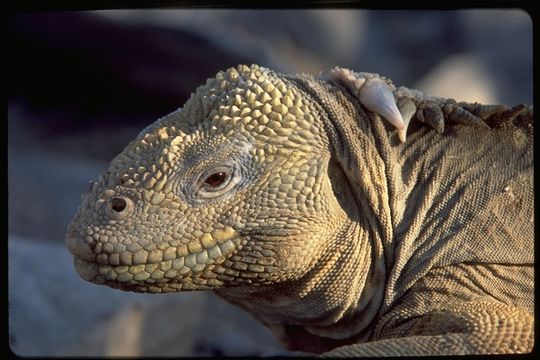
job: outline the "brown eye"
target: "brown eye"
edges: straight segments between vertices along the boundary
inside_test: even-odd
[[[227,177],[227,174],[224,172],[218,172],[208,176],[204,182],[204,183],[209,185],[213,187],[215,187],[219,186],[223,184]]]
[[[209,199],[218,197],[228,193],[241,179],[238,173],[236,173],[233,167],[226,165],[219,166],[213,167],[202,173],[194,184],[194,192],[198,199]]]

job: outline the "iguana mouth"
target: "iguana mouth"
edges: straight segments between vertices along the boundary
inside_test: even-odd
[[[239,250],[242,240],[239,236],[234,238],[225,240],[214,245],[192,253],[172,259],[155,262],[133,265],[120,265],[102,264],[94,261],[90,261],[74,256],[74,266],[79,275],[84,279],[99,284],[105,284],[112,287],[135,291],[149,291],[148,288],[153,287],[153,292],[162,292],[161,290],[177,291],[186,289],[182,288],[179,280],[188,274],[197,276],[210,266],[220,264]],[[203,284],[197,287],[202,288]]]

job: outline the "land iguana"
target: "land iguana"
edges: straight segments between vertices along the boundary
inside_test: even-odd
[[[219,73],[197,89],[183,107],[147,126],[111,163],[107,171],[83,195],[81,205],[68,228],[66,243],[74,258],[74,267],[83,279],[119,289],[153,293],[211,289],[231,303],[246,310],[276,333],[289,349],[326,355],[363,356],[531,352],[533,345],[533,109],[524,105],[512,107],[458,102],[395,85],[379,75],[335,68],[318,76],[281,74],[262,67],[241,65]]]

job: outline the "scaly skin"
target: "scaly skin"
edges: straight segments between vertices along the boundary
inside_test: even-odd
[[[248,311],[276,332],[290,349],[319,353],[336,348],[330,355],[382,355],[528,352],[533,345],[532,214],[532,107],[511,107],[458,103],[405,88],[395,88],[390,81],[373,74],[357,73],[337,68],[316,78],[305,75],[288,76],[255,66],[240,66],[219,74],[197,89],[184,107],[148,126],[112,161],[108,171],[92,184],[68,229],[66,244],[75,257],[75,268],[85,280],[125,290],[153,293],[213,289],[222,297]],[[380,121],[380,114],[397,128],[397,136],[391,135],[391,125]],[[436,132],[414,122],[413,118],[429,124]]]

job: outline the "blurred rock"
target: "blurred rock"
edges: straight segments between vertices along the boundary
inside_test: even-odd
[[[8,245],[9,321],[9,337],[12,350],[20,356],[50,356],[63,347],[73,343],[90,331],[94,324],[112,316],[122,307],[133,294],[118,292],[82,281],[74,271],[71,257],[63,246],[46,244],[42,242],[32,242],[20,237],[10,235]]]
[[[376,72],[391,78],[397,84],[410,86],[427,75],[442,62],[451,56],[466,55],[476,58],[493,80],[493,93],[506,104],[532,101],[532,24],[528,14],[520,10],[504,9],[441,11],[412,11],[394,10],[390,11],[342,10],[331,9],[325,10],[300,9],[288,10],[233,10],[211,9],[207,10],[115,10],[95,11],[97,15],[126,24],[148,25],[196,33],[226,51],[239,55],[250,54],[256,62],[279,71],[316,73],[337,65],[361,71]]]
[[[78,162],[75,158],[50,156],[44,154],[22,153],[10,151],[8,158],[8,180],[9,188],[8,197],[9,229],[10,233],[15,233],[31,237],[62,243],[68,223],[74,215],[80,203],[81,194],[85,191],[90,180],[97,178],[107,167],[107,163],[86,163]]]
[[[108,161],[94,161],[75,156],[76,151],[56,152],[51,152],[52,146],[47,146],[48,140],[39,140],[40,136],[27,122],[21,119],[10,108],[8,124],[9,141],[8,154],[8,194],[9,232],[63,244],[65,232],[68,224],[75,213],[80,203],[80,196],[86,190],[90,180],[94,180],[107,169]],[[102,143],[98,138],[94,138],[95,145]],[[112,158],[110,152],[106,158]],[[109,144],[115,143],[111,140]],[[88,151],[88,147],[83,150]]]
[[[521,103],[533,104],[533,79],[532,75],[533,63],[533,34],[531,17],[525,11],[508,9],[493,9],[488,11],[482,10],[474,10],[460,11],[461,15],[459,25],[463,32],[463,38],[467,42],[471,55],[475,56],[478,61],[482,63],[494,85],[493,90],[498,99],[505,105],[513,105]]]
[[[443,61],[424,78],[413,86],[430,94],[435,94],[436,96],[452,98],[457,101],[478,102],[486,104],[495,104],[499,102],[495,92],[495,86],[486,70],[476,58],[468,55],[450,57]]]
[[[358,52],[362,45],[365,24],[363,11],[330,9],[326,10],[305,9],[299,10],[258,10],[236,9],[178,10],[148,10],[115,10],[95,11],[98,15],[128,24],[143,24],[194,32],[228,52],[242,56],[242,54],[250,54],[258,64],[283,72],[308,72],[317,73],[337,64],[344,64]]]
[[[385,11],[370,11],[367,17],[365,45],[357,55],[357,62],[355,66],[363,71],[378,73],[392,79],[395,84],[410,86],[420,78],[424,76],[436,65],[447,57],[459,52],[465,51],[465,46],[457,20],[459,16],[457,12],[384,10]]]

